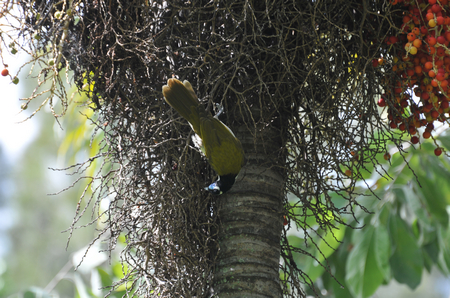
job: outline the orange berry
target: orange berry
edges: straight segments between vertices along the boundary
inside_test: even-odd
[[[431,136],[431,132],[427,130],[425,131],[424,131],[422,136],[424,137],[422,138],[429,139]]]
[[[8,68],[7,70],[6,68],[2,70],[1,73],[2,76],[7,76],[9,73]]]
[[[414,41],[416,39],[416,35],[413,33],[411,32],[407,34],[407,37],[408,41]]]
[[[434,47],[428,47],[427,49],[429,54],[432,55],[434,55],[436,51],[436,48]]]
[[[419,48],[422,46],[422,41],[419,39],[415,39],[412,44],[413,44],[414,47]]]
[[[391,157],[391,155],[390,154],[386,152],[383,157],[385,160],[389,160]]]
[[[417,74],[421,74],[422,72],[422,67],[420,65],[416,65],[415,68],[415,73]]]

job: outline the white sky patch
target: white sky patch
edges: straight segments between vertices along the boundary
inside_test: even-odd
[[[10,76],[0,76],[0,143],[3,153],[6,157],[7,162],[11,163],[17,160],[31,141],[36,137],[38,130],[38,121],[31,119],[22,123],[17,123],[26,118],[26,114],[19,114],[22,102],[18,99],[24,96],[22,90],[24,90],[23,80],[18,85],[12,84]],[[13,76],[17,73],[19,67],[25,61],[26,57],[14,56],[8,54],[4,50],[3,54],[4,62],[8,64],[9,73]],[[4,66],[0,64],[2,70]],[[18,77],[22,80],[22,75]]]

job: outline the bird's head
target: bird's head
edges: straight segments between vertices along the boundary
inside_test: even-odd
[[[228,174],[228,175],[219,176],[218,180],[208,186],[208,187],[204,189],[215,195],[220,195],[230,190],[233,185],[234,184],[236,175],[232,174]]]

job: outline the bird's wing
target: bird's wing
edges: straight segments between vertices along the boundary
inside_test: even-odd
[[[230,174],[238,174],[244,162],[244,154],[242,146],[240,142],[221,121],[213,117],[208,117],[204,118],[201,118],[201,138],[202,138],[206,156],[213,169],[216,171],[219,176]]]

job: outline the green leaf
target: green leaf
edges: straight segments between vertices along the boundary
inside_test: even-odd
[[[415,239],[407,228],[406,223],[398,216],[393,215],[391,218],[390,225],[391,233],[393,237],[392,241],[395,241],[396,245],[395,251],[390,259],[390,263],[394,278],[400,283],[407,284],[411,289],[415,289],[420,284],[423,266],[423,258],[422,253]]]
[[[424,202],[419,198],[414,190],[408,185],[404,185],[399,188],[395,189],[396,196],[401,196],[408,205],[412,210],[416,216],[421,222],[421,225],[425,225],[429,226],[432,224],[429,215],[424,207]]]
[[[376,242],[376,238],[377,237],[372,237],[371,245],[370,245],[368,250],[365,269],[363,275],[363,297],[369,297],[373,295],[377,289],[382,283],[384,279],[383,273],[380,271],[377,260],[376,255],[376,250],[375,246]],[[375,236],[376,232],[375,230],[374,236]]]
[[[125,275],[127,273],[128,267],[125,263],[123,264],[122,264],[119,262],[115,264],[112,267],[114,275],[119,279],[122,279]]]
[[[96,268],[100,276],[102,286],[104,287],[109,286],[113,283],[113,280],[110,274],[109,275],[106,271],[99,267]]]
[[[440,224],[446,226],[448,223],[448,214],[446,211],[446,207],[450,202],[450,185],[447,183],[450,179],[450,173],[437,162],[434,162],[429,156],[420,159],[421,166],[415,172],[420,182],[421,188],[417,188],[417,192],[421,194],[424,202],[426,202],[427,210],[432,213],[432,218],[438,220]],[[427,170],[425,173],[423,169]],[[435,186],[439,185],[439,187]]]
[[[315,282],[319,276],[320,277],[325,271],[325,268],[317,262],[317,261],[310,257],[308,257],[305,263],[305,265],[304,269],[302,269],[308,276],[311,280],[313,282]]]
[[[450,135],[447,130],[446,132],[440,135],[439,136],[437,139],[443,146],[447,151],[450,151]]]
[[[341,242],[344,237],[346,228],[345,225],[339,225],[336,229],[332,231],[328,231],[326,235],[322,238],[320,240],[318,246],[319,249],[316,252],[316,258],[320,261],[318,262],[322,262],[332,254],[339,246]]]
[[[444,229],[446,228],[439,227],[437,235],[438,235],[438,244],[439,242],[440,252],[438,258],[440,267],[448,274],[450,273],[450,228]]]
[[[351,297],[351,293],[349,291],[349,287],[344,283],[346,271],[345,270],[345,266],[348,254],[347,249],[342,246],[340,246],[337,253],[331,255],[328,261],[334,265],[334,271],[333,276],[334,274],[335,279],[330,276],[331,275],[325,274],[323,278],[325,285],[327,289],[332,289],[335,298],[346,298]],[[347,242],[343,245],[348,244]]]
[[[379,225],[375,230],[373,241],[374,253],[377,265],[379,270],[382,274],[384,279],[389,280],[391,276],[390,269],[389,261],[390,253],[390,241],[389,237],[388,230],[384,225]]]
[[[23,294],[23,298],[50,298],[53,296],[44,290],[44,289],[36,287],[29,287]]]
[[[364,289],[364,276],[369,249],[373,234],[375,230],[373,226],[369,226],[365,228],[364,227],[364,231],[354,231],[353,236],[353,240],[355,245],[349,255],[347,260],[346,267],[346,274],[345,281],[354,297],[362,297]]]

